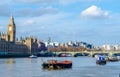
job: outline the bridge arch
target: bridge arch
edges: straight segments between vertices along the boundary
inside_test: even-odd
[[[56,56],[61,57],[72,57],[72,54],[70,53],[60,53]]]
[[[72,56],[76,57],[81,56],[89,56],[91,54],[87,53],[76,53]]]
[[[95,55],[99,55],[99,54],[107,56],[110,54],[108,53],[95,53],[90,56],[95,57]]]
[[[120,56],[120,53],[113,53],[113,56]]]

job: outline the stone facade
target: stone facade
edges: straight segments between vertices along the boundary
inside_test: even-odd
[[[24,53],[25,54],[26,53],[33,54],[37,53],[38,43],[37,44],[37,39],[36,39],[32,37],[28,37],[24,39],[18,41],[18,39],[16,42],[15,38],[16,40],[16,27],[14,22],[14,18],[12,16],[10,19],[10,23],[8,25],[8,30],[7,34],[4,33],[0,34],[0,52],[16,53]]]

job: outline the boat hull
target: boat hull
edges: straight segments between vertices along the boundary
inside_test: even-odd
[[[72,68],[72,62],[67,61],[65,62],[64,60],[63,62],[51,63],[43,63],[42,65],[43,69],[53,69],[51,70],[59,69],[63,69]]]
[[[101,65],[105,65],[106,63],[105,59],[104,61],[97,60],[96,63],[97,64]]]
[[[120,60],[116,57],[109,57],[108,60],[110,62],[115,62]]]

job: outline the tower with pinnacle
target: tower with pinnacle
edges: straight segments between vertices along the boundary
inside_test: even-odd
[[[11,16],[10,19],[10,21],[8,25],[8,31],[9,41],[15,43],[16,33],[16,26],[15,25],[13,16]]]

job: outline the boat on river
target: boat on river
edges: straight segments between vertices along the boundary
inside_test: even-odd
[[[64,60],[65,61],[52,60],[48,60],[47,62],[43,62],[42,67],[44,68],[42,69],[54,70],[59,69],[63,69],[72,68],[72,61]]]
[[[106,58],[106,61],[113,62],[119,61],[120,59],[118,57],[114,56],[110,56]]]
[[[96,64],[103,65],[107,64],[106,63],[106,60],[96,60]]]
[[[37,56],[36,55],[33,55],[29,56],[29,58],[37,58]]]
[[[106,63],[106,61],[103,55],[99,55],[95,58],[97,58],[96,63],[97,64],[101,65],[105,65]]]

